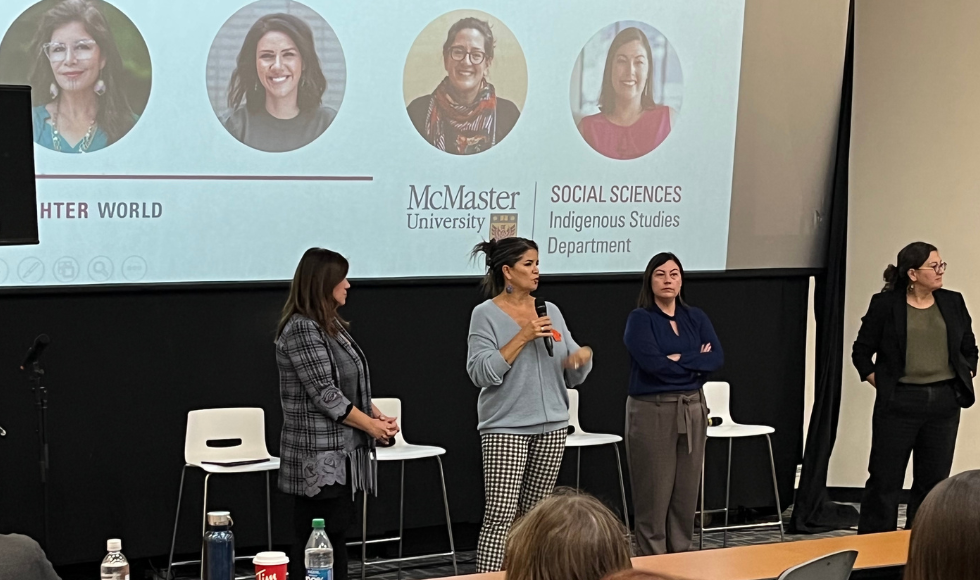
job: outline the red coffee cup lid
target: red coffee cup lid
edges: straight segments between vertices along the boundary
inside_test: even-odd
[[[265,552],[260,552],[255,555],[253,559],[253,564],[258,565],[267,565],[265,566],[288,564],[289,560],[288,556],[284,552],[278,551],[267,551]]]

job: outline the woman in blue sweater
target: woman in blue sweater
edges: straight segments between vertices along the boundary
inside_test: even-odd
[[[701,390],[708,374],[723,366],[723,351],[710,321],[703,311],[685,304],[681,297],[684,269],[675,254],[664,252],[653,256],[645,270],[637,307],[628,317],[624,340],[631,357],[629,393],[626,410],[626,441],[635,515],[635,529],[640,555],[682,552],[691,549],[707,424],[707,410]]]
[[[485,491],[485,512],[477,547],[477,572],[499,571],[503,563],[506,537],[514,521],[552,493],[561,463],[569,419],[566,386],[574,387],[582,383],[592,368],[592,349],[578,344],[572,337],[560,310],[553,303],[545,302],[546,315],[542,316],[536,311],[534,295],[539,283],[538,246],[531,239],[512,237],[477,244],[473,254],[485,253],[486,267],[483,287],[489,299],[475,307],[472,313],[468,338],[467,371],[474,385],[480,389],[478,404],[478,427],[481,437]],[[544,338],[553,340],[549,347]]]

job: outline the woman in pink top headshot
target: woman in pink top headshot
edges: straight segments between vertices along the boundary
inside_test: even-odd
[[[598,104],[599,113],[582,118],[578,128],[585,141],[600,154],[613,159],[635,159],[648,153],[661,144],[672,128],[675,110],[665,105],[658,105],[653,98],[653,56],[649,40],[644,32],[634,26],[622,30],[614,38],[607,54]]]

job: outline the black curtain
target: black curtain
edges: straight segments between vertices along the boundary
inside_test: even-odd
[[[842,385],[844,341],[844,299],[846,266],[849,153],[853,75],[854,1],[850,0],[838,132],[838,142],[831,200],[829,229],[825,271],[817,276],[814,305],[817,328],[815,397],[804,452],[801,475],[789,528],[796,533],[817,533],[857,525],[858,513],[854,507],[830,501],[827,490],[828,465],[837,435]]]

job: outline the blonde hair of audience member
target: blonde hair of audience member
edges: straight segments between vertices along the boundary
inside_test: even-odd
[[[622,570],[611,574],[604,577],[602,580],[668,580],[668,579],[648,570],[638,569],[630,569],[628,570]]]
[[[504,564],[508,580],[599,580],[605,575],[632,567],[628,531],[617,516],[593,496],[565,488],[558,488],[553,495],[541,501],[530,511],[515,523],[508,536]]]
[[[980,470],[972,470],[958,474],[937,484],[926,497],[918,511],[912,528],[908,560],[905,569],[904,580],[965,580],[975,578],[980,574],[980,494]]]

